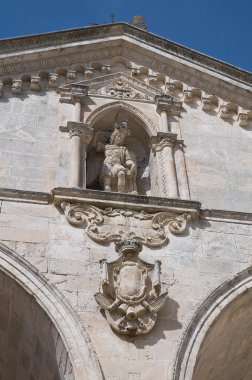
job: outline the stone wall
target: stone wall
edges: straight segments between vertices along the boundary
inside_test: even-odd
[[[166,247],[156,250],[145,248],[140,256],[153,263],[155,259],[162,259],[162,290],[168,290],[169,298],[164,308],[159,314],[157,324],[149,334],[133,338],[116,335],[110,328],[94,298],[94,293],[98,292],[101,272],[99,261],[104,258],[113,259],[117,256],[113,244],[104,248],[89,239],[84,229],[71,226],[55,206],[2,201],[1,210],[0,240],[15,251],[38,269],[64,296],[81,319],[89,334],[100,361],[106,379],[150,379],[154,377],[172,379],[173,365],[180,341],[189,322],[198,308],[214,289],[251,265],[252,253],[251,225],[243,222],[234,222],[206,220],[195,220],[184,235],[180,236],[169,235],[170,242]]]

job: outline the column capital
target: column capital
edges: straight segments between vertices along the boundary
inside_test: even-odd
[[[159,152],[161,152],[165,147],[169,147],[172,148],[175,146],[177,139],[177,134],[167,133],[158,132],[156,136],[152,136],[151,139],[151,147],[154,153]]]
[[[93,133],[93,128],[88,124],[80,122],[68,121],[66,127],[60,126],[59,128],[61,132],[68,132],[70,137],[70,139],[75,136],[76,136],[80,137],[83,142],[87,145],[92,141]]]
[[[165,94],[155,95],[156,108],[158,112],[166,111],[168,114],[175,115],[180,115],[180,113],[182,109],[182,102],[173,98],[172,96]]]
[[[80,103],[84,103],[85,99],[88,95],[88,91],[89,87],[85,85],[81,84],[73,83],[59,88],[60,98],[60,102],[63,103],[67,103],[74,104],[78,102]]]

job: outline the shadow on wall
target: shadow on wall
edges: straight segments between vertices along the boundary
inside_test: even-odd
[[[163,308],[158,314],[157,322],[153,328],[148,334],[144,335],[139,335],[135,337],[130,337],[125,335],[115,334],[123,341],[128,342],[134,344],[137,349],[143,349],[147,346],[153,346],[159,341],[166,338],[165,331],[171,331],[183,328],[181,324],[178,320],[177,314],[178,314],[179,305],[174,299],[168,298]],[[100,313],[105,317],[103,312]]]
[[[34,297],[27,293],[23,288],[7,275],[0,271],[0,281],[1,285],[0,294],[0,302],[1,306],[0,311],[0,380],[25,380],[30,379],[43,380],[52,379],[59,380],[64,379],[73,380],[74,376],[66,349],[60,336],[52,322],[41,307],[39,306]]]

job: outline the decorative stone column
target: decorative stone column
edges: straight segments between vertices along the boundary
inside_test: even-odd
[[[93,134],[93,129],[87,124],[79,122],[68,122],[67,126],[69,133],[71,145],[71,168],[69,184],[70,187],[77,187],[77,188],[81,187],[86,188],[86,159],[87,145],[91,142]],[[83,156],[83,167],[81,167],[82,159]],[[81,184],[81,176],[82,178],[82,187]]]
[[[60,99],[61,103],[74,104],[73,121],[68,121],[67,127],[61,126],[60,131],[69,133],[71,148],[70,177],[69,175],[69,186],[77,188],[86,188],[86,161],[87,145],[91,142],[93,134],[93,129],[89,125],[82,122],[81,121],[83,117],[82,113],[82,109],[85,104],[85,100],[88,94],[88,87],[81,84],[70,84],[60,88],[61,97]]]
[[[170,125],[168,116],[170,115],[175,116],[179,116],[182,106],[181,102],[179,101],[174,100],[174,98],[169,95],[157,95],[155,98],[156,103],[157,111],[160,115],[161,119],[161,132],[166,133],[170,133],[171,131],[171,127]]]
[[[184,154],[184,147],[183,140],[177,140],[176,143],[174,156],[175,160],[176,171],[177,175],[177,179],[179,191],[180,198],[185,199],[190,199],[190,196],[186,166]]]
[[[179,196],[175,163],[174,158],[174,148],[176,140],[176,134],[158,132],[157,136],[153,136],[151,139],[151,146],[153,153],[155,157],[155,163],[157,171],[159,187],[160,196],[165,196],[175,198]]]

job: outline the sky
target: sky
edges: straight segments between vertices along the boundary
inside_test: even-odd
[[[131,22],[133,15],[141,15],[145,17],[149,32],[156,34],[160,36],[248,71],[252,71],[252,31],[251,27],[252,13],[252,0],[148,0],[59,0],[0,0],[1,17],[0,38],[5,38],[30,34],[34,34],[81,27],[90,25],[92,23],[102,24],[111,22],[111,13],[115,13],[115,22]]]

